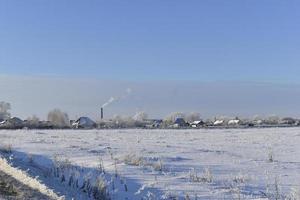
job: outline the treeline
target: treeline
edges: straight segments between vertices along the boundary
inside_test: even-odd
[[[49,112],[47,116],[47,120],[41,120],[36,116],[31,116],[24,120],[17,117],[12,117],[10,113],[11,105],[6,102],[0,102],[0,129],[19,129],[23,128],[34,129],[67,129],[72,128],[87,129],[98,128],[102,129],[107,128],[107,129],[122,128],[211,128],[215,128],[250,127],[263,127],[296,126],[300,126],[300,120],[289,117],[281,118],[277,116],[271,116],[263,118],[258,116],[252,118],[226,117],[227,116],[214,117],[210,119],[202,119],[199,113],[195,112],[189,113],[175,112],[168,115],[162,119],[149,119],[147,113],[143,112],[139,112],[132,116],[126,116],[116,115],[110,119],[94,121],[86,116],[81,117],[75,120],[70,120],[68,114],[58,109],[54,109]]]

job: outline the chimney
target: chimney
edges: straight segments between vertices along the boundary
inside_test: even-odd
[[[103,107],[101,107],[101,118],[102,120],[104,116],[103,115]]]

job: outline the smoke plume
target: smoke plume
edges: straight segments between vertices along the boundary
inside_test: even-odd
[[[127,87],[126,92],[124,95],[117,97],[110,97],[110,99],[102,105],[102,108],[106,107],[112,103],[120,100],[125,98],[129,95],[130,95],[132,91],[129,87],[128,89]]]

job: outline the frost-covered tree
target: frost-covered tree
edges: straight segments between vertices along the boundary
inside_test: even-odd
[[[200,114],[196,112],[192,112],[188,114],[185,116],[185,121],[190,123],[195,121],[199,121],[200,119]]]
[[[32,116],[27,118],[27,123],[29,127],[37,127],[39,125],[39,121],[40,121],[38,117],[34,115]]]
[[[135,122],[132,118],[132,117],[125,116],[115,115],[113,118],[113,122],[116,127],[119,128],[127,128],[134,127]]]
[[[185,117],[184,113],[179,112],[176,112],[172,113],[168,115],[164,118],[164,124],[167,125],[173,124],[176,120],[176,119],[181,118],[185,118]]]
[[[70,125],[70,123],[69,118],[67,113],[65,113],[58,109],[55,109],[51,111],[48,114],[48,121],[52,122],[53,124],[54,125],[61,128],[64,127],[69,127]]]
[[[133,116],[133,120],[138,121],[146,121],[144,120],[148,119],[148,117],[147,113],[143,112],[138,112]]]
[[[4,101],[0,102],[0,120],[5,120],[10,118],[11,116],[10,112],[8,111],[12,108],[11,107],[10,103],[4,102],[2,102]]]
[[[263,118],[259,115],[255,115],[252,117],[253,121],[257,121],[261,120],[262,122]]]
[[[280,117],[279,117],[275,115],[272,115],[268,117],[265,119],[265,122],[266,124],[275,125],[280,123]]]

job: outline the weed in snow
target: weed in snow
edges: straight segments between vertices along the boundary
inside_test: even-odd
[[[0,152],[5,154],[9,154],[12,153],[12,145],[10,144],[4,144],[0,145]]]
[[[157,161],[159,162],[153,163],[152,162],[152,166],[155,171],[163,172],[164,168],[163,162],[161,158]]]
[[[125,156],[123,160],[125,164],[134,166],[138,166],[149,167],[153,169],[154,171],[163,172],[165,169],[164,164],[161,158],[153,158],[147,159],[143,157],[139,156],[138,156],[135,154],[129,154]]]
[[[193,168],[189,173],[189,178],[191,182],[200,182],[200,178],[197,173],[197,171]]]
[[[201,176],[200,177],[195,169],[192,169],[189,174],[190,180],[192,182],[197,182],[212,183],[213,179],[213,176],[211,170],[209,168],[205,168]]]
[[[188,194],[186,194],[184,199],[187,200],[191,200]]]
[[[93,196],[95,200],[106,200],[110,199],[108,190],[106,181],[105,180],[103,177],[99,176],[96,181],[95,184],[94,188],[93,189]]]
[[[115,175],[114,173],[116,179],[118,176],[117,163],[117,159],[114,159],[114,163]]]
[[[300,200],[300,190],[295,188],[292,188],[290,193],[289,193],[285,199],[286,200]]]
[[[280,192],[279,183],[278,177],[275,177],[274,187],[275,193],[275,198],[276,200],[280,200],[281,198]]]
[[[250,177],[245,175],[239,174],[235,176],[232,178],[232,181],[237,184],[245,184],[245,183],[250,181]]]
[[[270,147],[268,150],[268,162],[274,162],[274,154],[272,149]]]
[[[105,174],[104,162],[103,161],[102,157],[99,158],[99,163],[97,168],[100,174]]]
[[[143,165],[144,164],[143,159],[143,158],[134,154],[129,154],[127,155],[126,155],[124,159],[124,163],[128,165],[139,166]]]
[[[162,194],[161,199],[166,200],[179,200],[179,194],[176,194],[176,192],[168,191],[163,195]]]
[[[283,198],[283,194],[282,196],[280,187],[279,178],[277,177],[275,177],[273,183],[267,183],[265,196],[270,199],[279,200]]]

